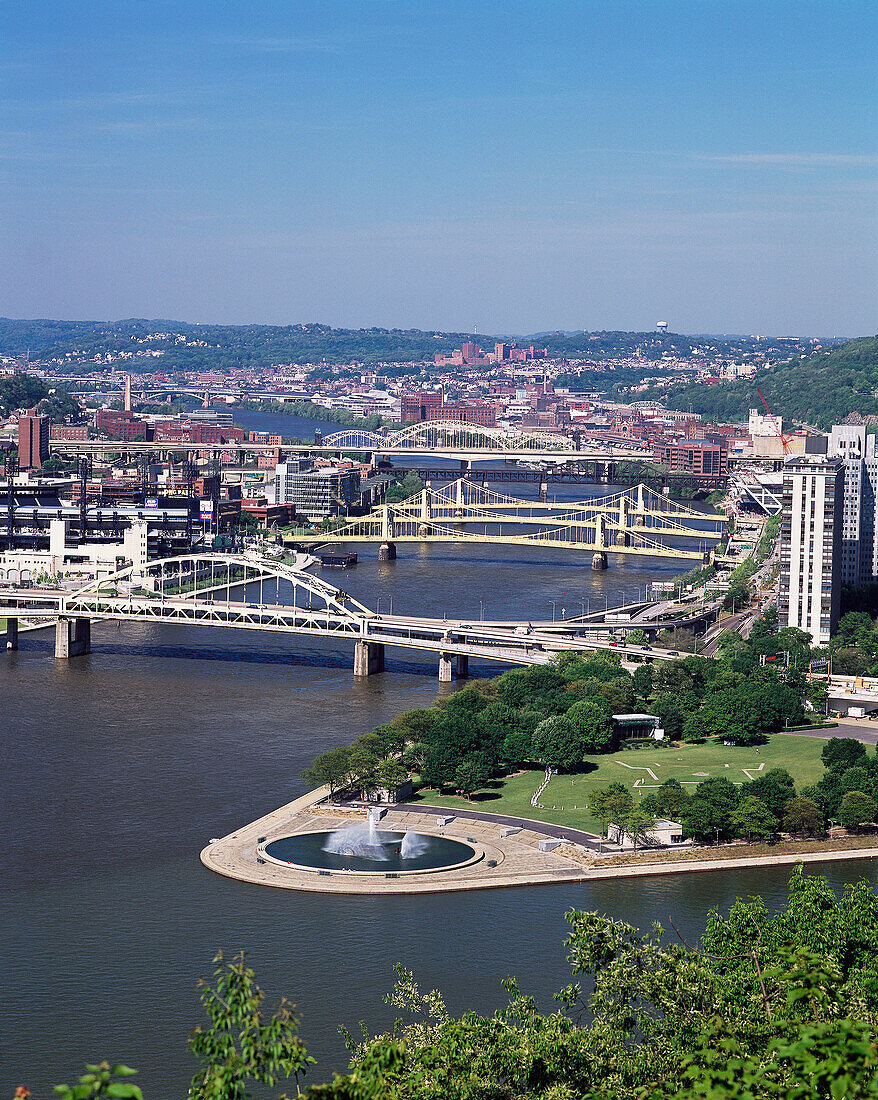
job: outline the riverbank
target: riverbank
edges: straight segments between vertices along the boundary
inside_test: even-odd
[[[675,874],[878,858],[876,837],[834,837],[829,841],[791,841],[770,845],[732,845],[722,848],[691,848],[658,852],[599,854],[606,845],[597,835],[563,830],[551,823],[497,816],[479,810],[438,816],[436,807],[388,806],[380,828],[457,839],[473,847],[477,857],[465,865],[443,871],[388,874],[378,868],[375,873],[321,872],[265,858],[265,846],[282,837],[334,830],[366,817],[366,809],[327,805],[328,789],[320,788],[211,843],[201,852],[201,863],[208,869],[226,877],[257,885],[308,892],[381,896],[409,895]],[[562,841],[549,852],[543,846]]]

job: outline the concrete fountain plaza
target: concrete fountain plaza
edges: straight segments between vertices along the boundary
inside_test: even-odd
[[[201,853],[201,861],[209,870],[246,882],[286,889],[345,894],[411,894],[580,881],[588,877],[591,854],[574,844],[562,844],[550,851],[542,851],[539,845],[554,842],[545,832],[498,823],[454,817],[437,818],[435,811],[430,813],[388,807],[379,824],[382,833],[415,834],[420,837],[440,837],[461,842],[469,850],[460,861],[445,869],[390,870],[380,859],[374,861],[374,870],[320,870],[274,858],[269,850],[278,839],[309,833],[325,833],[367,825],[367,811],[324,805],[326,791],[317,790],[282,807],[220,839],[213,840]],[[347,841],[335,847],[345,852]]]

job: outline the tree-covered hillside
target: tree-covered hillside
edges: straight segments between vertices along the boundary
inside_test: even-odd
[[[718,386],[690,385],[677,388],[671,393],[668,404],[671,408],[695,411],[711,421],[739,421],[746,418],[749,407],[763,408],[755,388],[761,390],[775,415],[824,429],[841,421],[851,413],[878,415],[878,335],[851,340],[804,357],[777,364],[758,374],[755,380]]]
[[[59,422],[78,418],[82,411],[79,403],[62,388],[57,386],[47,386],[42,380],[21,372],[0,380],[0,415],[5,417],[17,411],[36,407],[39,413],[49,416],[52,421]]]
[[[493,350],[494,341],[505,338],[482,334],[377,328],[337,329],[321,324],[225,326],[162,320],[131,319],[120,321],[0,320],[0,355],[19,357],[83,373],[111,366],[133,372],[258,369],[284,364],[363,362],[367,364],[431,362],[437,352],[448,353],[472,339],[486,351]],[[691,355],[742,358],[763,353],[775,358],[809,348],[810,342],[740,337],[692,337],[669,333],[601,332],[528,335],[517,338],[520,346],[546,347],[551,358],[603,360],[636,355],[657,363],[666,355],[685,358]]]

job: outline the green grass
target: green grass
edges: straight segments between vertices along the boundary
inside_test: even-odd
[[[669,778],[675,778],[691,792],[698,783],[711,776],[724,776],[739,785],[774,767],[784,767],[794,779],[797,789],[816,783],[823,773],[821,754],[826,740],[804,736],[776,734],[756,752],[755,748],[731,748],[715,744],[693,745],[677,743],[662,749],[630,749],[592,758],[595,768],[584,774],[554,776],[540,799],[543,809],[531,807],[531,799],[545,773],[535,770],[519,773],[495,782],[468,802],[460,797],[440,794],[432,789],[422,789],[414,799],[431,805],[477,809],[495,813],[528,818],[599,832],[601,823],[588,812],[589,792],[612,782],[623,782],[635,792],[647,793]]]

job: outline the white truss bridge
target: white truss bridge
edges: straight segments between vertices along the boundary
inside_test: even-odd
[[[544,664],[562,650],[590,651],[607,647],[609,639],[576,637],[573,624],[567,637],[562,632],[563,624],[538,624],[535,629],[521,622],[480,622],[378,614],[346,593],[308,572],[316,560],[303,554],[286,563],[258,555],[205,553],[154,560],[145,567],[128,567],[74,592],[51,588],[0,587],[0,616],[7,618],[7,648],[17,649],[19,621],[55,622],[55,657],[70,658],[91,652],[91,623],[105,621],[162,623],[293,635],[350,642],[354,648],[354,675],[368,675],[383,669],[385,646],[433,652],[439,656],[439,680],[452,679],[452,661],[456,659],[458,676],[467,674],[469,657],[519,665]],[[625,657],[634,660],[672,659],[662,650],[628,646]]]

